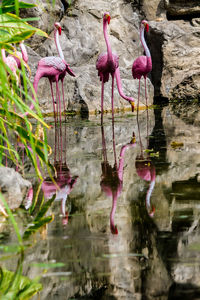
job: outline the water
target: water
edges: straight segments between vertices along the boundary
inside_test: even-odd
[[[53,127],[48,133],[48,140],[53,150],[51,161],[56,167],[58,175],[55,179],[60,189],[55,186],[47,176],[41,187],[35,182],[34,187],[35,194],[39,191],[38,202],[31,216],[21,208],[14,214],[22,232],[30,228],[40,207],[55,195],[55,199],[49,206],[45,215],[51,221],[28,236],[25,242],[26,248],[21,263],[23,267],[23,275],[31,279],[40,276],[41,290],[33,299],[85,299],[200,299],[200,284],[199,280],[200,268],[199,218],[200,198],[199,171],[200,173],[199,127],[194,125],[191,119],[179,117],[172,105],[140,112],[138,125],[136,116],[131,114],[116,114],[114,125],[109,115],[104,117],[104,124],[102,128],[99,116],[92,117],[88,120],[83,120],[77,117],[63,120],[62,129]],[[3,222],[1,238],[2,244],[1,263],[6,269],[14,272],[17,267],[18,258],[13,247],[16,242],[16,236],[11,226]],[[5,246],[12,246],[12,252],[10,247],[5,253]],[[42,202],[43,193],[46,201]]]

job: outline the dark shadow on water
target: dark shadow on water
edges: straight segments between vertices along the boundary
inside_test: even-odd
[[[162,114],[163,107],[158,108],[154,109],[155,121],[155,125],[151,134],[149,138],[149,149],[153,149],[155,153],[159,151],[159,157],[152,157],[152,161],[154,162],[156,169],[156,173],[159,174],[164,172],[168,170],[169,164],[167,161],[166,154],[167,149],[166,148],[166,138],[164,129],[163,125]]]
[[[171,287],[169,291],[169,293],[168,300],[187,300],[200,299],[200,288],[190,283],[186,284],[182,284],[174,283]]]

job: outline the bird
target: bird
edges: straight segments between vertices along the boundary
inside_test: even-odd
[[[22,59],[26,66],[28,62],[28,54],[24,43],[23,41],[19,43],[19,46],[21,51],[15,51],[14,55],[12,55],[16,61],[18,66],[18,69],[21,69],[21,61]]]
[[[105,140],[103,122],[101,123],[102,143],[102,152],[103,160],[101,164],[102,170],[101,181],[100,183],[101,189],[107,196],[112,198],[112,206],[110,214],[110,229],[112,234],[117,235],[118,231],[116,224],[115,226],[114,218],[117,206],[117,200],[121,193],[123,188],[123,181],[124,163],[124,159],[125,153],[127,149],[135,147],[136,143],[135,136],[134,132],[130,142],[122,146],[120,152],[118,166],[117,163],[115,144],[114,125],[114,120],[112,117],[113,144],[114,163],[113,168],[108,161],[107,156],[106,142]]]
[[[6,53],[4,48],[1,49],[2,58],[4,62],[10,69],[12,73],[15,76],[16,80],[18,86],[19,82],[19,79],[17,73],[18,67],[17,63],[14,58],[15,57],[10,56],[6,56]]]
[[[63,86],[63,80],[67,73],[72,76],[75,77],[74,73],[65,60],[61,49],[57,32],[57,30],[60,36],[61,34],[61,27],[60,25],[57,21],[54,25],[54,35],[55,43],[59,54],[59,58],[58,56],[51,56],[40,59],[34,79],[33,86],[36,93],[37,93],[37,89],[39,81],[42,77],[47,77],[49,80],[50,84],[53,103],[54,112],[54,116],[56,115],[55,112],[55,101],[54,99],[52,83],[55,82],[56,84],[56,100],[58,100],[59,105],[60,123],[61,121],[61,105],[60,94],[59,90],[58,81],[61,80],[62,84],[62,88]],[[32,110],[34,106],[33,102],[30,107]],[[64,94],[63,96],[63,103],[64,101]]]
[[[110,43],[108,37],[107,29],[107,25],[110,24],[110,20],[111,18],[109,12],[105,12],[103,16],[103,31],[106,44],[107,48],[107,52],[105,53],[100,54],[97,60],[96,64],[96,68],[98,72],[98,76],[100,77],[100,81],[102,82],[101,95],[101,112],[103,116],[103,112],[104,90],[104,83],[108,82],[109,81],[109,77],[111,74],[112,80],[112,94],[111,98],[112,112],[112,116],[114,113],[114,105],[113,101],[114,85],[114,79],[116,76],[118,90],[121,97],[130,102],[132,109],[133,112],[134,108],[134,99],[130,97],[128,97],[123,94],[121,85],[119,67],[119,58],[117,54],[113,53],[112,52]]]
[[[147,108],[147,98],[146,79],[147,75],[151,72],[152,68],[152,64],[151,55],[148,47],[145,40],[144,35],[144,30],[146,29],[147,33],[149,30],[149,25],[147,21],[146,20],[142,20],[140,30],[140,40],[145,52],[145,56],[140,56],[134,60],[132,67],[132,75],[134,79],[139,79],[138,95],[137,112],[137,116],[138,114],[139,107],[140,89],[140,80],[142,76],[144,77],[145,85],[145,90],[146,106]]]

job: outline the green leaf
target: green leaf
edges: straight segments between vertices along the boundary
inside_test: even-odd
[[[50,216],[43,218],[36,222],[35,222],[28,228],[27,229],[24,233],[23,238],[24,240],[28,239],[30,235],[34,233],[43,226],[51,222],[54,218],[53,216]]]
[[[2,14],[10,12],[14,12],[15,10],[15,4],[13,3],[14,4],[10,3],[13,1],[8,1],[10,2],[6,4],[2,4],[2,7],[0,7],[0,14]],[[19,2],[19,9],[26,9],[34,7],[36,7],[36,5],[31,3]]]
[[[1,48],[4,44],[12,43],[16,43],[22,40],[26,39],[30,37],[35,33],[41,36],[48,37],[48,36],[45,32],[30,25],[15,15],[10,13],[7,13],[0,15],[0,44]]]
[[[1,269],[0,277],[0,299],[15,299],[22,300],[29,299],[35,294],[42,290],[42,284],[38,283],[37,281],[31,280],[27,277],[21,275],[17,276],[17,280],[13,280],[15,275],[16,274],[12,272],[5,269]]]

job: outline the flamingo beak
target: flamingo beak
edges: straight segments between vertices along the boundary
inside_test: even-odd
[[[109,24],[110,24],[110,20],[111,18],[109,14],[106,15],[106,16],[108,23]]]
[[[132,101],[130,101],[131,106],[132,110],[133,113],[134,111],[134,102]]]
[[[111,227],[111,232],[112,234],[116,234],[117,235],[118,234],[118,230],[116,225],[113,227]]]
[[[129,143],[134,144],[136,143],[136,139],[135,136],[133,136],[131,142]]]
[[[147,23],[145,23],[145,28],[148,33],[149,30],[149,24]]]
[[[58,29],[59,35],[61,35],[62,28],[60,26]]]
[[[152,210],[149,212],[149,216],[152,217],[154,217],[155,209],[154,205],[153,207],[152,205]]]

